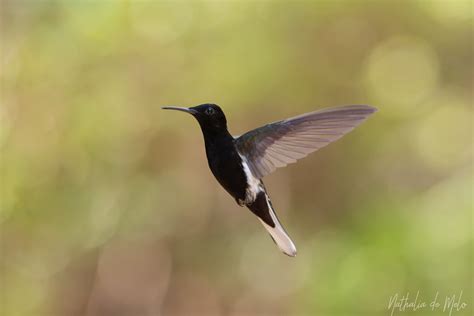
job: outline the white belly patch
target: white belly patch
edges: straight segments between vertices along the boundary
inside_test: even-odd
[[[252,204],[255,200],[259,192],[263,191],[263,187],[262,187],[260,179],[256,178],[251,172],[249,167],[248,166],[247,159],[243,156],[239,154],[240,158],[241,156],[243,168],[247,179],[247,184],[245,200],[243,202],[245,205]]]

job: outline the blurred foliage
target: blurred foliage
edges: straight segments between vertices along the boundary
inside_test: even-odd
[[[441,298],[462,292],[467,308],[452,315],[472,315],[473,298],[472,133],[472,2],[463,0],[375,1],[63,1],[3,0],[1,4],[1,106],[0,110],[1,176],[0,228],[1,232],[0,314],[9,316],[44,315],[387,315],[391,295],[420,292],[420,299],[430,301],[438,291]],[[159,110],[162,105],[194,105],[207,102],[219,103],[227,113],[231,132],[237,135],[268,122],[320,108],[346,104],[372,104],[380,111],[348,136],[313,155],[266,178],[266,184],[281,219],[300,250],[295,260],[282,255],[250,212],[239,208],[209,173],[199,126],[188,116]]]

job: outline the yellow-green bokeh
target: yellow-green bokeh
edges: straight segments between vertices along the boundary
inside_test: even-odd
[[[467,0],[397,1],[30,1],[3,0],[1,5],[0,190],[0,298],[0,315],[387,315],[390,296],[419,292],[422,300],[431,301],[438,291],[441,298],[461,293],[468,307],[452,315],[471,315],[473,311],[472,122],[472,2]],[[216,182],[207,166],[199,125],[189,116],[159,110],[162,105],[194,105],[207,102],[219,103],[227,114],[230,131],[236,135],[268,122],[324,107],[348,104],[372,104],[380,111],[349,135],[301,161],[269,176],[265,182],[281,220],[299,248],[295,259],[283,256],[251,213],[239,207]],[[413,314],[441,315],[426,309]]]

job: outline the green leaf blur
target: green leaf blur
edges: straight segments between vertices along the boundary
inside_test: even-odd
[[[408,294],[430,303],[438,292],[441,305],[446,296],[461,295],[467,307],[451,315],[473,315],[472,100],[472,2],[467,0],[369,1],[71,1],[2,0],[0,7],[1,31],[0,190],[0,314],[10,316],[65,315],[390,315],[389,298]],[[282,255],[253,215],[241,207],[219,186],[208,169],[201,133],[195,120],[184,114],[159,110],[164,105],[189,106],[207,102],[220,104],[226,112],[231,132],[236,135],[269,122],[326,107],[350,104],[370,104],[380,109],[369,120],[341,140],[298,162],[269,176],[265,182],[278,214],[299,249],[295,259]],[[440,310],[421,309],[409,315],[448,315]]]

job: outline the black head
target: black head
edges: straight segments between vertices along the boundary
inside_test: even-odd
[[[162,107],[162,109],[176,110],[186,112],[194,116],[198,121],[201,127],[204,132],[217,132],[227,130],[227,123],[226,118],[224,113],[218,105],[214,104],[204,104],[188,108],[182,107],[171,107],[173,106]]]

